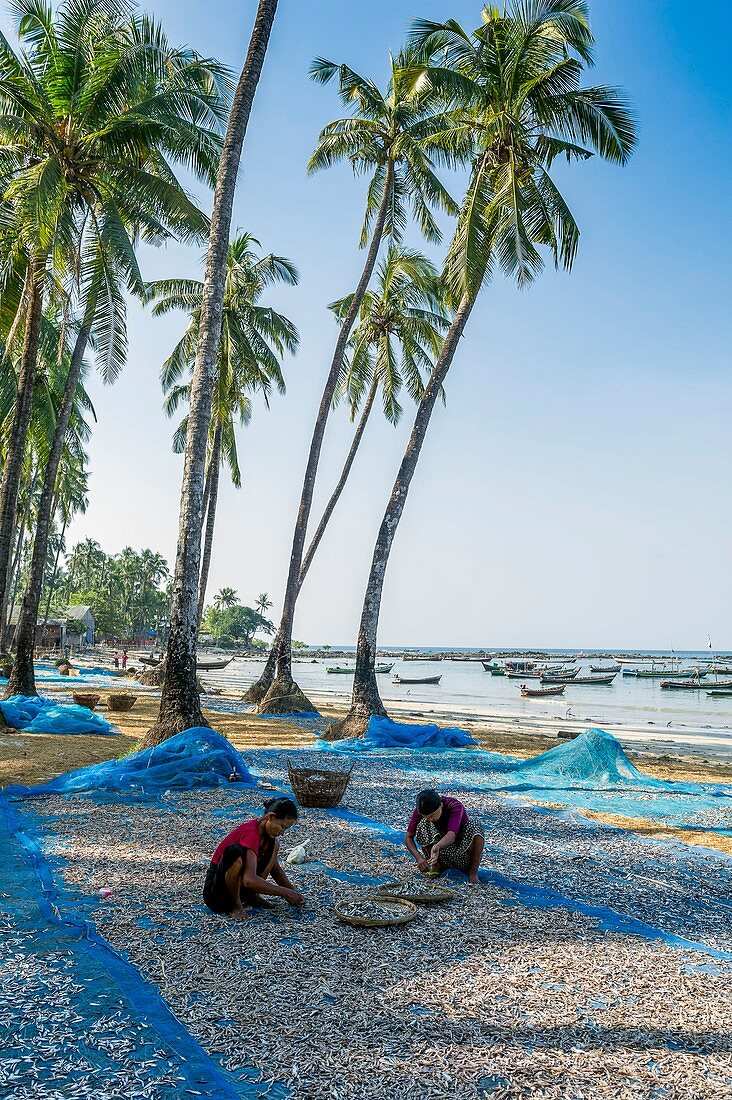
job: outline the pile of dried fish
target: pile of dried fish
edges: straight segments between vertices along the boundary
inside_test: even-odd
[[[344,921],[355,924],[372,924],[376,926],[382,926],[405,923],[416,916],[416,907],[408,902],[394,900],[393,902],[383,900],[377,897],[347,898],[336,903],[336,914]]]
[[[377,887],[375,892],[378,896],[398,898],[425,903],[438,903],[451,900],[454,892],[449,888],[437,884],[429,880],[418,880],[384,884]]]
[[[568,1100],[579,1096],[596,1100],[728,1100],[732,1092],[730,961],[725,957],[677,948],[665,932],[727,951],[732,951],[731,862],[593,825],[569,814],[556,815],[484,792],[462,795],[486,826],[485,866],[492,881],[478,890],[456,883],[457,904],[426,910],[394,934],[378,933],[378,948],[365,952],[363,931],[332,919],[332,906],[352,898],[355,883],[372,890],[384,879],[403,880],[414,868],[395,834],[364,827],[365,817],[403,831],[417,790],[434,782],[435,771],[403,770],[386,759],[359,759],[359,779],[347,793],[347,807],[364,817],[351,820],[324,810],[307,810],[283,841],[287,850],[309,836],[320,860],[287,871],[308,898],[305,911],[279,903],[276,914],[254,914],[240,924],[209,914],[199,900],[209,855],[228,828],[261,810],[262,796],[241,789],[172,794],[161,804],[125,805],[54,799],[37,805],[65,856],[64,879],[88,895],[108,886],[114,893],[93,914],[98,930],[160,988],[177,1017],[228,1071],[255,1070],[263,1097],[274,1083],[287,1087],[293,1100],[432,1100],[451,1092],[464,1100]],[[287,774],[285,753],[248,754],[248,760],[279,785]],[[648,922],[650,934],[633,936],[608,929],[631,917]],[[277,1018],[276,1029],[263,1024],[263,1010]],[[594,905],[604,924],[587,915]]]

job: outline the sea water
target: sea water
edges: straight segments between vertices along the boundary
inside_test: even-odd
[[[563,696],[544,698],[523,698],[520,693],[521,680],[495,676],[484,670],[480,661],[433,660],[407,661],[389,657],[384,663],[394,662],[392,673],[377,676],[382,700],[394,711],[418,711],[439,721],[464,716],[474,719],[498,717],[554,721],[575,719],[610,728],[620,725],[674,730],[714,730],[732,745],[732,697],[710,697],[705,693],[714,686],[714,676],[707,676],[699,691],[661,689],[659,680],[623,676],[620,671],[610,686],[566,684]],[[348,702],[352,681],[350,676],[327,674],[328,665],[353,666],[354,658],[311,659],[297,658],[292,670],[303,691],[321,704]],[[231,691],[243,690],[261,673],[262,661],[236,659],[223,671],[201,674],[204,681]],[[410,677],[442,676],[439,685],[396,685],[391,681],[394,674]],[[683,667],[710,657],[708,653],[675,654]],[[590,674],[589,659],[581,659],[581,676]],[[609,659],[592,658],[592,664],[609,665]],[[525,679],[528,687],[539,687],[538,679]],[[720,657],[720,663],[732,665],[732,658]],[[652,655],[670,662],[671,654]]]

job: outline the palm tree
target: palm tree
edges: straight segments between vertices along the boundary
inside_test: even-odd
[[[264,618],[267,612],[273,605],[268,593],[262,592],[258,597],[255,603],[255,609],[260,616]]]
[[[223,587],[214,595],[214,605],[217,610],[229,609],[237,605],[238,601],[238,596],[235,590],[230,587]]]
[[[606,87],[580,87],[583,70],[591,61],[593,41],[585,0],[518,0],[507,12],[485,7],[481,26],[470,34],[453,21],[442,24],[420,21],[414,27],[413,42],[427,61],[416,77],[419,87],[429,86],[446,97],[452,114],[447,144],[457,161],[469,167],[469,181],[446,262],[445,279],[456,310],[444,344],[417,411],[414,425],[379,531],[369,575],[358,636],[355,678],[350,712],[335,734],[363,733],[371,714],[385,714],[374,673],[378,619],[388,558],[438,394],[444,382],[479,292],[494,268],[526,286],[541,273],[544,263],[540,249],[547,247],[556,267],[572,268],[580,233],[568,205],[548,172],[555,158],[586,159],[595,153],[612,162],[625,165],[636,143],[633,117],[619,91]],[[442,65],[431,64],[439,56]]]
[[[391,75],[386,93],[347,66],[318,58],[311,68],[311,76],[322,84],[338,77],[340,99],[354,113],[325,126],[309,164],[311,173],[348,159],[355,174],[371,174],[360,244],[369,247],[360,279],[343,316],[314,426],[294,532],[280,625],[272,648],[277,654],[276,679],[271,682],[271,663],[246,695],[265,712],[310,711],[313,707],[292,679],[292,631],[308,523],[324,434],[341,373],[349,339],[377,261],[380,245],[386,234],[398,243],[406,227],[409,207],[427,241],[438,242],[441,235],[430,208],[438,207],[449,213],[457,213],[453,201],[436,176],[428,145],[431,140],[433,155],[439,155],[439,134],[445,126],[433,109],[433,98],[428,94],[416,95],[411,91],[410,59],[403,55],[391,59]]]
[[[279,0],[259,0],[248,52],[234,96],[216,181],[200,317],[196,359],[191,385],[179,525],[179,535],[173,583],[169,633],[158,721],[145,737],[145,745],[150,746],[186,729],[206,724],[201,710],[196,675],[196,648],[198,629],[198,604],[204,488],[209,423],[215,384],[224,297],[226,269],[236,183],[244,140]]]
[[[278,282],[296,286],[299,276],[292,262],[285,258],[271,254],[260,258],[252,248],[260,243],[251,234],[241,232],[229,246],[222,314],[222,327],[209,437],[208,469],[204,493],[206,517],[205,536],[198,596],[198,622],[202,618],[212,550],[220,467],[227,464],[234,485],[238,488],[241,484],[235,432],[236,423],[247,425],[251,415],[250,392],[261,391],[268,406],[273,385],[281,393],[286,392],[280,361],[286,350],[294,354],[299,341],[297,329],[285,316],[259,302],[265,290]],[[170,417],[188,396],[190,383],[180,381],[191,372],[194,365],[203,290],[203,283],[193,280],[164,280],[148,285],[147,299],[156,302],[153,312],[157,317],[174,309],[185,309],[191,313],[190,325],[163,367],[162,382],[166,395],[165,410]],[[174,435],[174,450],[181,453],[184,449],[188,421],[185,417]]]
[[[28,51],[17,56],[6,39],[1,38],[0,125],[6,200],[12,204],[27,242],[30,289],[18,400],[19,411],[32,387],[38,353],[38,320],[42,308],[44,275],[50,263],[55,278],[65,281],[70,313],[77,303],[76,334],[67,386],[42,491],[31,574],[22,609],[12,690],[34,693],[32,650],[56,479],[86,344],[93,342],[106,380],[114,378],[123,364],[126,350],[123,289],[141,293],[143,286],[133,247],[136,237],[158,244],[174,236],[183,240],[203,239],[208,222],[173,176],[172,164],[181,162],[203,179],[212,180],[221,147],[219,132],[226,108],[226,79],[223,69],[187,50],[171,49],[155,21],[132,14],[129,5],[108,0],[67,0],[54,14],[34,0],[13,0],[19,36]],[[12,450],[23,448],[28,420],[18,412]],[[5,476],[0,519],[5,520],[13,493],[12,478]],[[10,536],[0,531],[0,575]]]

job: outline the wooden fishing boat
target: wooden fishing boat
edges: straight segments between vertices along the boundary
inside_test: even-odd
[[[206,661],[197,661],[196,667],[197,671],[211,671],[223,669],[229,665],[233,659],[233,656],[225,659]],[[150,666],[156,666],[160,664],[163,658],[152,656],[140,656],[138,659],[140,663]]]
[[[578,676],[580,669],[579,667],[562,672],[546,672],[541,674],[542,682],[548,682],[552,681],[559,682],[567,682],[574,681]]]
[[[490,670],[491,676],[506,676],[506,671],[502,668],[496,668]]]
[[[697,671],[694,667],[686,669],[647,669],[629,670],[623,669],[623,676],[634,676],[638,678],[649,679],[687,679],[691,676],[707,676],[706,670]]]
[[[535,665],[535,662],[526,660],[506,660],[504,664],[507,672],[528,672],[534,669]]]
[[[226,659],[206,661],[197,661],[196,667],[198,671],[211,671],[223,669],[229,665],[233,659],[232,657]]]
[[[515,671],[506,669],[505,675],[509,678],[516,679],[521,679],[532,678],[537,679],[542,675],[538,670],[520,671]]]
[[[522,684],[520,689],[522,697],[536,697],[555,696],[562,695],[565,689],[565,685],[559,685],[541,688],[529,688]]]
[[[486,672],[502,672],[501,666],[491,661],[481,661],[483,667]]]
[[[695,690],[718,689],[723,690],[728,689],[732,689],[732,680],[722,681],[717,681],[712,684],[702,682],[701,678],[695,677],[688,680],[662,680],[659,686],[663,689],[688,690]]]
[[[616,673],[621,670],[619,665],[611,666],[603,666],[590,664],[590,669],[592,673],[605,674],[612,672]]]
[[[732,697],[732,685],[728,688],[722,687],[706,690],[706,695],[714,697]]]
[[[618,673],[613,673],[605,675],[585,676],[583,677],[576,675],[570,677],[550,676],[541,676],[541,682],[546,684],[557,683],[569,683],[573,685],[607,685],[612,683]]]
[[[397,685],[438,685],[441,679],[441,675],[419,678],[405,678],[395,674],[392,682]]]
[[[355,668],[350,668],[338,666],[325,667],[328,674],[351,675],[355,675]],[[377,674],[385,674],[390,672],[394,666],[394,662],[388,665],[384,664],[375,666],[374,671]]]

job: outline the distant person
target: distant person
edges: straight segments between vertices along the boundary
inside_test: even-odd
[[[441,797],[437,791],[430,789],[420,791],[404,839],[405,845],[417,862],[419,872],[439,872],[453,867],[467,874],[469,883],[473,885],[479,885],[478,871],[484,848],[484,838],[482,826],[470,818],[464,805],[457,799],[449,796]]]
[[[117,652],[118,651],[114,651],[113,658],[113,664],[115,669],[119,669],[119,656]]]
[[[121,667],[123,671],[126,670],[128,658],[127,650],[123,650],[121,661]]]
[[[282,897],[293,906],[301,907],[304,903],[304,898],[287,877],[278,860],[279,839],[298,819],[298,810],[294,801],[286,797],[278,797],[265,802],[264,813],[261,817],[244,822],[227,835],[214,851],[203,888],[203,901],[213,912],[241,920],[245,917],[244,906],[259,908],[273,908],[271,904],[259,895],[264,894]]]

